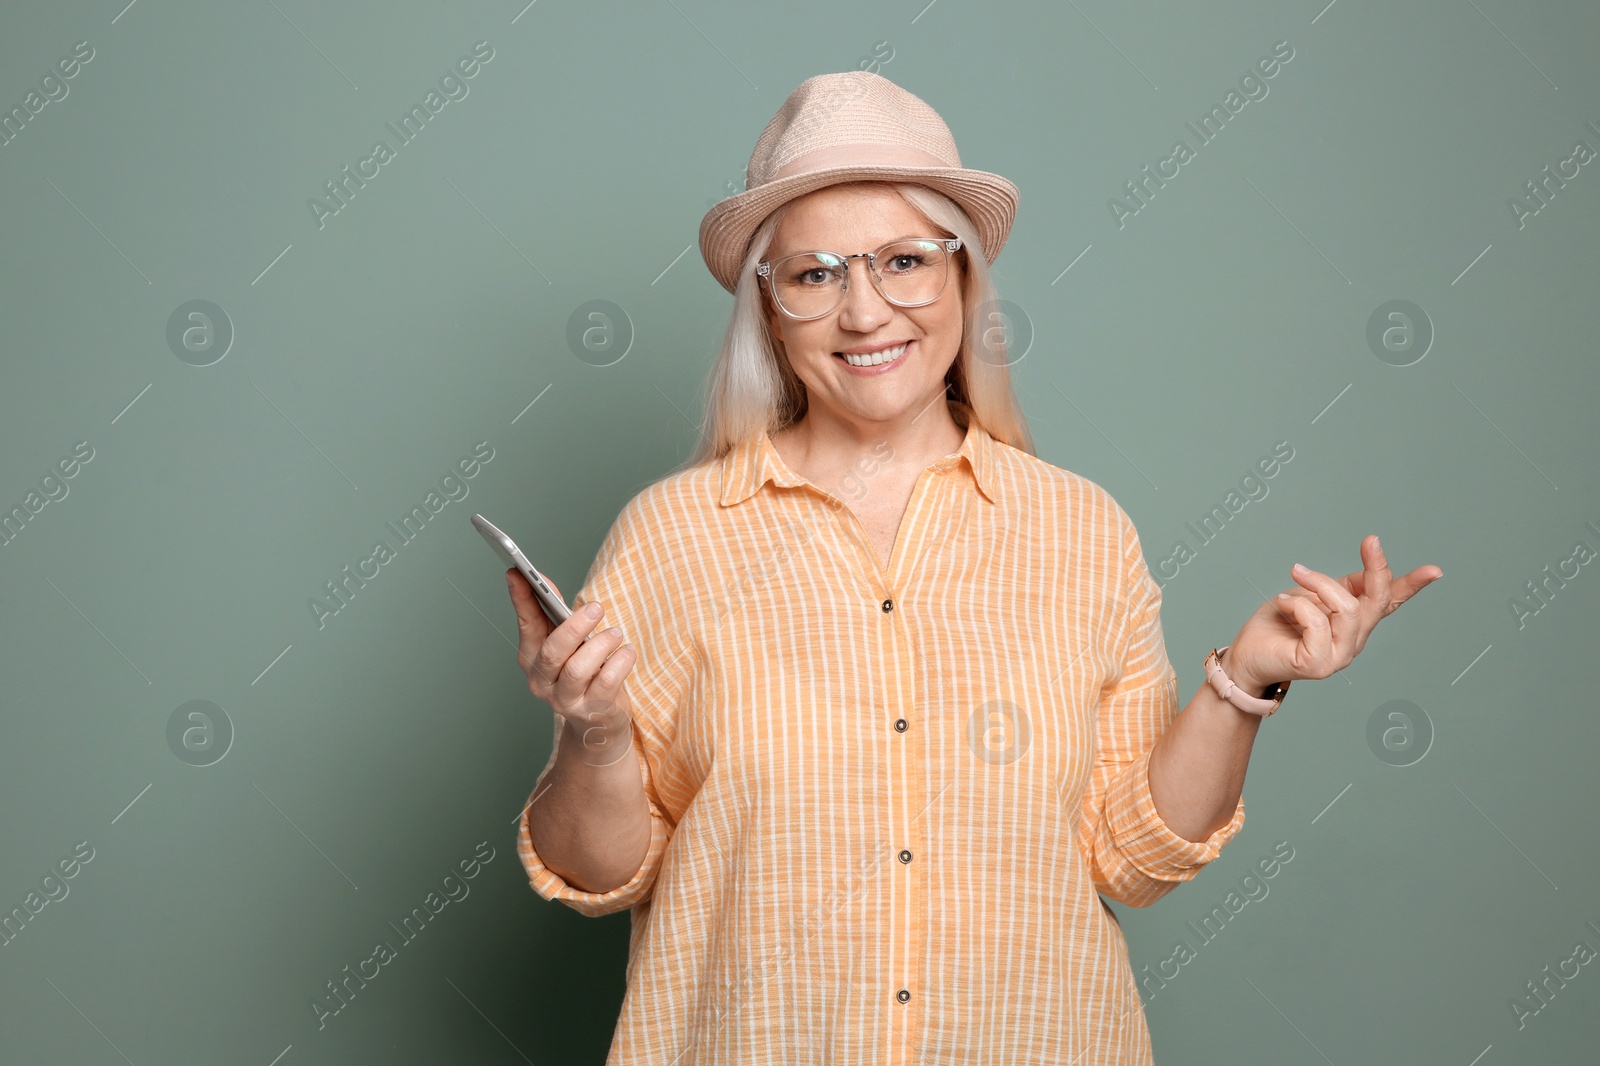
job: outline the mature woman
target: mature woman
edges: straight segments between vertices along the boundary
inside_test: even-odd
[[[805,80],[764,130],[749,164],[750,189],[715,206],[700,227],[704,261],[736,301],[725,344],[709,381],[704,445],[688,464],[632,498],[604,541],[568,622],[552,629],[517,572],[508,570],[530,690],[556,710],[556,745],[525,810],[517,845],[535,891],[590,916],[632,909],[627,988],[608,1063],[1149,1063],[1150,1042],[1124,940],[1106,899],[1146,907],[1212,862],[1243,825],[1242,786],[1255,732],[1295,679],[1324,678],[1352,662],[1378,621],[1443,572],[1429,565],[1393,578],[1375,535],[1360,544],[1364,569],[1340,579],[1296,567],[1294,588],[1260,607],[1225,648],[1204,657],[1208,678],[1181,713],[1159,619],[1160,596],[1127,513],[1096,483],[1037,458],[1009,380],[1003,338],[983,310],[995,295],[987,274],[1015,216],[1017,189],[994,174],[962,168],[947,126],[924,102],[877,75],[853,71]]]

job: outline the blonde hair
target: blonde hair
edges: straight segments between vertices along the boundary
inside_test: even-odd
[[[720,351],[703,387],[705,416],[700,443],[679,471],[719,459],[740,443],[797,422],[806,414],[806,390],[779,349],[766,318],[764,298],[754,271],[767,252],[789,203],[775,209],[752,234],[735,293],[735,303]],[[950,198],[925,186],[899,182],[850,182],[846,185],[888,186],[928,219],[962,241],[964,333],[961,347],[946,376],[947,396],[970,407],[979,424],[991,436],[1029,454],[1035,454],[1031,434],[1011,384],[1003,329],[996,329],[997,297],[976,231],[966,213]]]

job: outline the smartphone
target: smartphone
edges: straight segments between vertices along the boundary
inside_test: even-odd
[[[471,518],[472,524],[507,567],[514,567],[528,579],[536,599],[553,625],[559,625],[571,617],[572,612],[559,594],[532,565],[514,541],[506,534],[480,514],[474,514]]]

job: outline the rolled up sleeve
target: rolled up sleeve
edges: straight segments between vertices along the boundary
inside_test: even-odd
[[[1159,816],[1149,787],[1148,770],[1152,747],[1179,713],[1176,673],[1167,655],[1159,616],[1161,591],[1148,571],[1132,521],[1117,507],[1121,526],[1123,592],[1119,603],[1126,606],[1126,623],[1121,641],[1120,675],[1102,691],[1097,720],[1098,748],[1090,787],[1085,790],[1079,824],[1079,844],[1098,893],[1129,906],[1144,908],[1198,874],[1242,828],[1245,816],[1242,795],[1229,822],[1202,841],[1191,841],[1176,834]]]
[[[573,886],[545,865],[533,845],[529,824],[532,809],[557,758],[563,733],[563,719],[552,713],[553,737],[549,759],[523,809],[517,829],[517,850],[533,888],[542,898],[561,902],[586,915],[599,916],[635,907],[651,898],[681,809],[675,812],[662,798],[656,771],[668,754],[682,697],[697,660],[683,634],[669,552],[652,533],[652,496],[638,495],[622,510],[599,550],[582,589],[569,602],[574,611],[597,599],[606,607],[600,627],[619,626],[638,656],[623,685],[633,708],[633,751],[651,816],[650,845],[639,868],[629,882],[604,893],[585,892]]]
[[[550,759],[520,817],[517,840],[518,854],[534,891],[546,900],[559,901],[588,916],[596,917],[631,908],[650,897],[671,833],[671,827],[656,798],[646,759],[639,744],[638,727],[634,727],[634,751],[650,808],[651,832],[649,848],[639,868],[630,881],[609,891],[601,893],[587,892],[574,887],[544,864],[533,845],[529,823],[533,804],[537,802],[544,777],[554,764],[561,736],[558,719],[557,736]]]
[[[1161,819],[1152,798],[1148,781],[1149,754],[1148,750],[1124,771],[1111,788],[1105,806],[1110,849],[1149,881],[1166,883],[1160,894],[1197,875],[1204,865],[1216,859],[1225,845],[1237,834],[1246,819],[1242,795],[1229,822],[1214,832],[1204,841],[1191,841],[1178,835]]]

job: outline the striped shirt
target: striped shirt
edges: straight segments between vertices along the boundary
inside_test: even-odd
[[[1147,785],[1149,751],[1180,708],[1159,620],[1160,598],[1129,517],[1100,485],[991,438],[959,401],[949,401],[965,441],[916,480],[886,568],[847,503],[787,468],[767,434],[643,489],[619,513],[573,605],[599,599],[639,654],[626,684],[635,716],[635,751],[653,825],[647,856],[631,881],[603,894],[577,890],[541,863],[522,816],[517,847],[535,892],[591,916],[632,908],[626,989],[607,1065],[1066,1063],[1111,1066],[1151,1063],[1150,1039],[1120,925],[1101,897],[1142,908],[1197,874],[1243,826],[1242,798],[1229,823],[1202,843],[1179,838],[1159,817]]]

